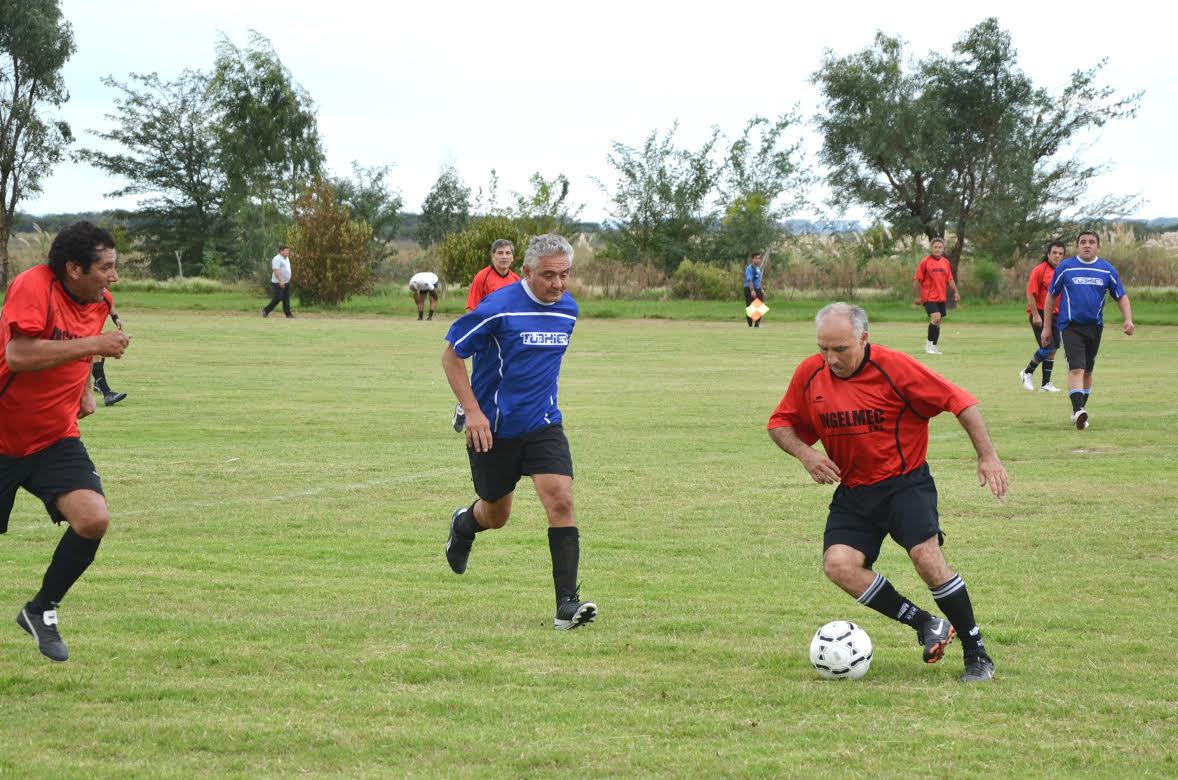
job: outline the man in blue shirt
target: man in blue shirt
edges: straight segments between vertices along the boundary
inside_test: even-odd
[[[763,273],[761,252],[753,252],[749,258],[749,263],[745,268],[743,290],[746,307],[751,304],[754,299],[764,300],[765,296],[762,287]],[[746,315],[746,319],[749,327],[759,327],[761,318],[755,319]]]
[[[1077,255],[1062,261],[1056,269],[1045,300],[1041,341],[1045,348],[1052,343],[1052,310],[1058,298],[1059,304],[1057,328],[1061,335],[1069,370],[1068,377],[1069,397],[1073,406],[1072,421],[1078,430],[1087,429],[1090,416],[1086,408],[1090,399],[1094,366],[1103,330],[1103,310],[1106,293],[1116,300],[1123,316],[1123,332],[1130,337],[1135,331],[1129,299],[1116,270],[1108,261],[1098,256],[1100,241],[1096,232],[1084,231],[1078,235]]]
[[[449,385],[466,412],[466,438],[476,501],[453,512],[445,554],[451,569],[458,574],[464,573],[476,533],[503,527],[509,519],[515,487],[522,476],[530,476],[549,521],[548,533],[556,598],[555,629],[574,629],[596,619],[597,606],[578,595],[579,534],[573,511],[571,454],[556,399],[560,366],[578,315],[578,305],[566,291],[573,257],[573,247],[560,235],[548,234],[532,238],[524,256],[522,280],[491,293],[450,327],[441,360]],[[473,358],[473,372],[468,378],[465,359]]]

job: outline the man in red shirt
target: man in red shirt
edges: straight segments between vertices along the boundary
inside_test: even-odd
[[[9,289],[0,316],[0,534],[5,531],[19,486],[39,497],[54,522],[69,524],[46,571],[40,590],[17,615],[17,624],[37,641],[40,652],[53,661],[66,661],[69,653],[58,632],[57,605],[91,563],[108,525],[108,510],[99,476],[80,438],[77,420],[95,411],[96,404],[89,387],[92,356],[121,358],[130,340],[121,330],[101,332],[114,303],[106,288],[118,280],[115,241],[109,232],[84,221],[65,227],[51,243],[48,264],[36,266],[16,276]]]
[[[942,354],[938,348],[941,320],[947,315],[947,290],[952,289],[955,303],[960,301],[960,296],[953,277],[951,265],[947,259],[943,257],[944,241],[940,238],[934,238],[930,244],[930,254],[919,263],[914,274],[914,289],[917,305],[923,305],[929,318],[928,337],[925,347],[925,353],[937,355]]]
[[[487,295],[511,284],[518,282],[520,278],[511,268],[514,258],[514,245],[509,239],[498,239],[491,244],[490,264],[475,275],[470,286],[465,307],[466,312],[473,311]],[[465,411],[462,404],[457,403],[452,416],[452,424],[456,432],[463,432],[466,422]]]
[[[1026,289],[1027,311],[1037,348],[1026,368],[1019,373],[1019,378],[1024,388],[1029,391],[1034,391],[1032,379],[1036,366],[1043,363],[1041,392],[1061,392],[1051,382],[1055,354],[1060,345],[1060,335],[1054,331],[1050,347],[1042,347],[1041,340],[1045,301],[1056,267],[1066,254],[1066,245],[1059,241],[1051,241],[1042,261],[1031,271]],[[1056,300],[1053,310],[1053,316],[1058,314],[1060,301]]]
[[[869,342],[867,315],[861,308],[840,302],[824,307],[816,317],[819,353],[804,360],[794,372],[787,391],[768,422],[769,435],[780,448],[799,459],[815,483],[837,484],[825,528],[823,565],[826,576],[863,604],[916,630],[926,663],[935,663],[955,636],[961,636],[965,659],[964,682],[991,680],[995,666],[986,652],[963,579],[949,568],[942,553],[936,487],[926,462],[929,418],[947,410],[957,416],[978,454],[978,480],[1001,499],[1009,483],[973,396],[906,355]],[[871,568],[887,535],[903,546],[949,622],[917,607]],[[825,455],[810,446],[821,440]]]

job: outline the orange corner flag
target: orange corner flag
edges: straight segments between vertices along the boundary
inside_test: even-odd
[[[755,321],[760,319],[769,311],[769,307],[764,304],[759,298],[755,298],[750,305],[746,306],[746,313],[748,317]]]

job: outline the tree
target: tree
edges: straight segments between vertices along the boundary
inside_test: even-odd
[[[517,257],[521,257],[531,235],[522,231],[519,222],[503,215],[489,215],[472,218],[462,230],[448,234],[437,243],[437,252],[441,262],[441,275],[447,282],[466,285],[470,283],[476,273],[488,264],[491,244],[498,239],[511,240],[516,249]]]
[[[711,158],[721,133],[717,128],[699,150],[694,152],[677,148],[673,142],[677,124],[660,139],[657,130],[649,135],[640,149],[614,141],[608,160],[618,176],[612,192],[602,182],[597,183],[611,199],[606,236],[606,256],[630,263],[652,263],[667,272],[672,272],[684,258],[697,252],[715,219],[712,195],[721,174],[721,166]]]
[[[374,268],[387,258],[395,254],[388,242],[396,238],[401,222],[402,197],[390,188],[385,179],[391,169],[390,165],[364,167],[353,161],[351,178],[335,178],[332,183],[336,190],[336,198],[340,204],[349,208],[353,218],[366,222],[372,229],[373,235],[369,253],[369,264]]]
[[[470,198],[471,193],[452,164],[443,169],[424,201],[416,232],[416,241],[424,248],[433,245],[449,234],[461,231],[468,223],[471,211]]]
[[[748,121],[740,137],[731,146],[725,161],[720,189],[724,209],[719,231],[713,238],[711,254],[715,260],[744,261],[752,252],[769,250],[780,241],[784,233],[782,221],[805,204],[804,187],[810,183],[810,177],[802,167],[800,140],[786,146],[782,136],[799,122],[796,115],[788,114],[773,120],[757,116]]]
[[[563,174],[559,174],[552,180],[547,180],[537,171],[528,179],[533,188],[532,194],[513,193],[514,205],[506,211],[514,221],[521,232],[529,236],[557,233],[567,236],[576,227],[583,205],[572,206],[568,201],[570,186],[568,178]]]
[[[197,71],[184,70],[175,81],[165,81],[156,74],[132,74],[125,84],[107,76],[102,83],[121,91],[122,96],[115,101],[116,112],[107,115],[116,125],[107,132],[92,131],[97,137],[121,145],[123,151],[115,153],[83,148],[77,156],[110,174],[126,179],[130,183],[109,193],[108,197],[143,194],[135,230],[158,275],[171,270],[176,263],[188,262],[190,272],[199,272],[207,248],[214,250],[226,227],[222,214],[227,184],[220,163],[216,123],[208,92],[209,77]]]
[[[367,259],[372,230],[366,222],[352,220],[349,209],[337,201],[335,188],[328,182],[317,179],[300,194],[293,207],[293,223],[287,233],[287,241],[298,258],[297,289],[301,303],[337,306],[353,295],[370,290],[373,277]]]
[[[955,272],[968,239],[980,250],[1005,256],[1055,234],[1072,213],[1107,217],[1130,202],[1122,197],[1089,204],[1081,201],[1090,179],[1100,173],[1100,168],[1083,164],[1073,146],[1087,132],[1102,127],[1108,120],[1134,116],[1141,93],[1118,98],[1112,89],[1095,83],[1103,63],[1073,74],[1070,84],[1058,95],[1036,86],[1020,69],[1009,36],[992,17],[971,28],[953,47],[950,55],[931,54],[923,61],[904,63],[902,40],[878,33],[873,46],[841,59],[828,51],[813,78],[823,93],[826,109],[815,118],[824,139],[820,158],[830,169],[831,204],[837,206],[861,205],[902,234],[932,237],[953,231],[948,253]]]
[[[232,219],[236,234],[234,241],[240,252],[238,264],[244,268],[259,258],[266,259],[289,217],[291,200],[320,175],[324,158],[313,101],[282,63],[269,40],[257,32],[251,32],[249,48],[240,49],[224,36],[219,41],[209,90],[217,117],[217,141],[222,170],[227,182],[226,208]]]
[[[59,108],[69,99],[60,73],[65,63],[76,49],[70,24],[62,18],[58,0],[0,0],[0,290],[7,289],[9,278],[8,240],[12,234],[17,205],[30,195],[40,192],[42,179],[63,157],[66,147],[72,140],[72,131],[67,123],[52,118],[45,113],[48,107]]]

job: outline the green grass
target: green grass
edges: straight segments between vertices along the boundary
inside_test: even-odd
[[[462,439],[448,427],[452,402],[438,363],[447,322],[418,323],[405,317],[302,316],[292,321],[226,313],[153,310],[131,294],[119,299],[133,343],[124,360],[107,362],[109,381],[130,398],[81,423],[109,496],[113,525],[95,564],[66,600],[60,615],[73,657],[61,666],[44,661],[10,619],[36,586],[59,535],[33,497],[22,493],[0,548],[0,603],[9,605],[8,629],[0,631],[0,775],[125,777],[327,775],[542,777],[600,776],[1174,776],[1178,771],[1178,674],[1175,670],[1178,532],[1173,513],[1178,328],[1143,326],[1132,339],[1106,332],[1087,432],[1070,429],[1066,398],[1023,392],[1015,376],[1034,348],[1016,308],[1004,324],[967,322],[967,308],[947,322],[936,367],[977,395],[1013,483],[1001,504],[977,487],[972,449],[956,421],[943,415],[932,422],[930,462],[939,485],[947,557],[966,579],[999,673],[993,685],[961,686],[959,644],[939,666],[924,666],[910,631],[854,603],[820,575],[821,531],[831,488],[814,485],[796,462],[773,447],[763,428],[797,361],[814,350],[812,325],[772,320],[755,332],[738,322],[583,319],[566,359],[560,397],[574,454],[584,593],[602,607],[598,623],[567,635],[552,631],[551,578],[542,510],[525,482],[507,528],[479,536],[466,576],[451,575],[441,555],[450,511],[472,498]],[[876,643],[875,664],[862,682],[824,682],[807,667],[808,639],[820,624],[840,617],[861,623]],[[877,568],[926,608],[932,601],[900,550],[889,542]],[[909,308],[908,320],[874,327],[874,340],[914,352],[924,341],[923,316]]]

